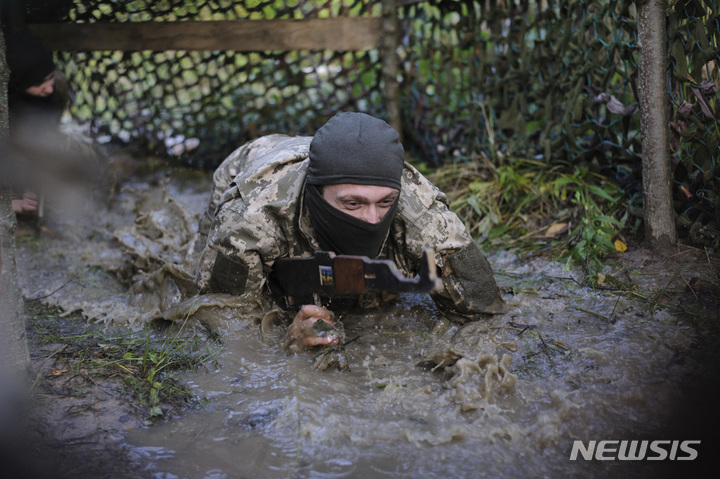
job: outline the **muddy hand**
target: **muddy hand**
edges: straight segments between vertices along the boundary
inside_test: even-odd
[[[312,305],[304,305],[297,314],[289,328],[288,335],[289,342],[299,347],[311,347],[321,345],[336,345],[339,341],[339,335],[333,333],[336,329],[332,319],[332,313],[323,307]],[[318,328],[317,321],[324,321],[323,328]],[[323,334],[327,331],[328,334]]]

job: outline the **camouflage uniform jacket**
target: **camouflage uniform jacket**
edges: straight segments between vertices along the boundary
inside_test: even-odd
[[[239,148],[224,161],[214,174],[214,185],[205,221],[201,221],[200,234],[209,229],[207,241],[199,262],[197,280],[200,291],[236,294],[265,288],[266,278],[275,260],[280,257],[309,256],[320,249],[303,201],[310,137],[292,137],[281,135],[270,135],[251,142]],[[390,232],[379,257],[392,259],[401,271],[408,276],[417,275],[423,250],[429,247],[434,249],[436,262],[444,287],[442,291],[433,294],[433,298],[442,311],[463,314],[504,312],[505,308],[489,264],[458,217],[449,210],[446,197],[413,167],[406,163],[403,174],[400,201]]]

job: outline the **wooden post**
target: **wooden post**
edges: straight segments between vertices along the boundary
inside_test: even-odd
[[[382,34],[381,45],[382,67],[382,76],[384,84],[384,91],[389,123],[400,135],[400,141],[403,142],[402,122],[398,82],[397,78],[398,74],[398,60],[397,53],[399,29],[397,15],[397,0],[382,0]]]
[[[668,135],[667,63],[665,0],[648,0],[644,2],[638,2],[639,98],[641,117],[643,187],[643,208],[645,237],[650,247],[654,249],[671,246],[677,243],[677,232],[674,219]]]
[[[12,197],[9,185],[0,183],[0,383],[0,387],[7,387],[6,380],[24,380],[30,363],[24,320],[24,312],[22,296],[18,283],[15,253],[15,241],[16,217],[12,208]],[[0,156],[5,156],[9,131],[8,97],[7,90],[9,72],[6,62],[4,36],[0,30]]]

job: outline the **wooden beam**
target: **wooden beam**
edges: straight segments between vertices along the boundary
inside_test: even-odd
[[[326,50],[345,51],[373,49],[379,47],[381,35],[380,18],[364,17],[332,17],[334,18],[297,20],[287,19],[217,21],[95,23],[27,24],[27,30],[54,51],[80,51],[115,50],[126,51],[149,50],[159,51],[174,50],[227,50],[231,51],[308,50]]]

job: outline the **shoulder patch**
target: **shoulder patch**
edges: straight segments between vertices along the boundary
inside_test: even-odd
[[[233,260],[220,252],[218,252],[212,269],[209,284],[210,291],[216,293],[222,293],[238,295],[244,293],[248,277],[249,268],[246,264]]]

